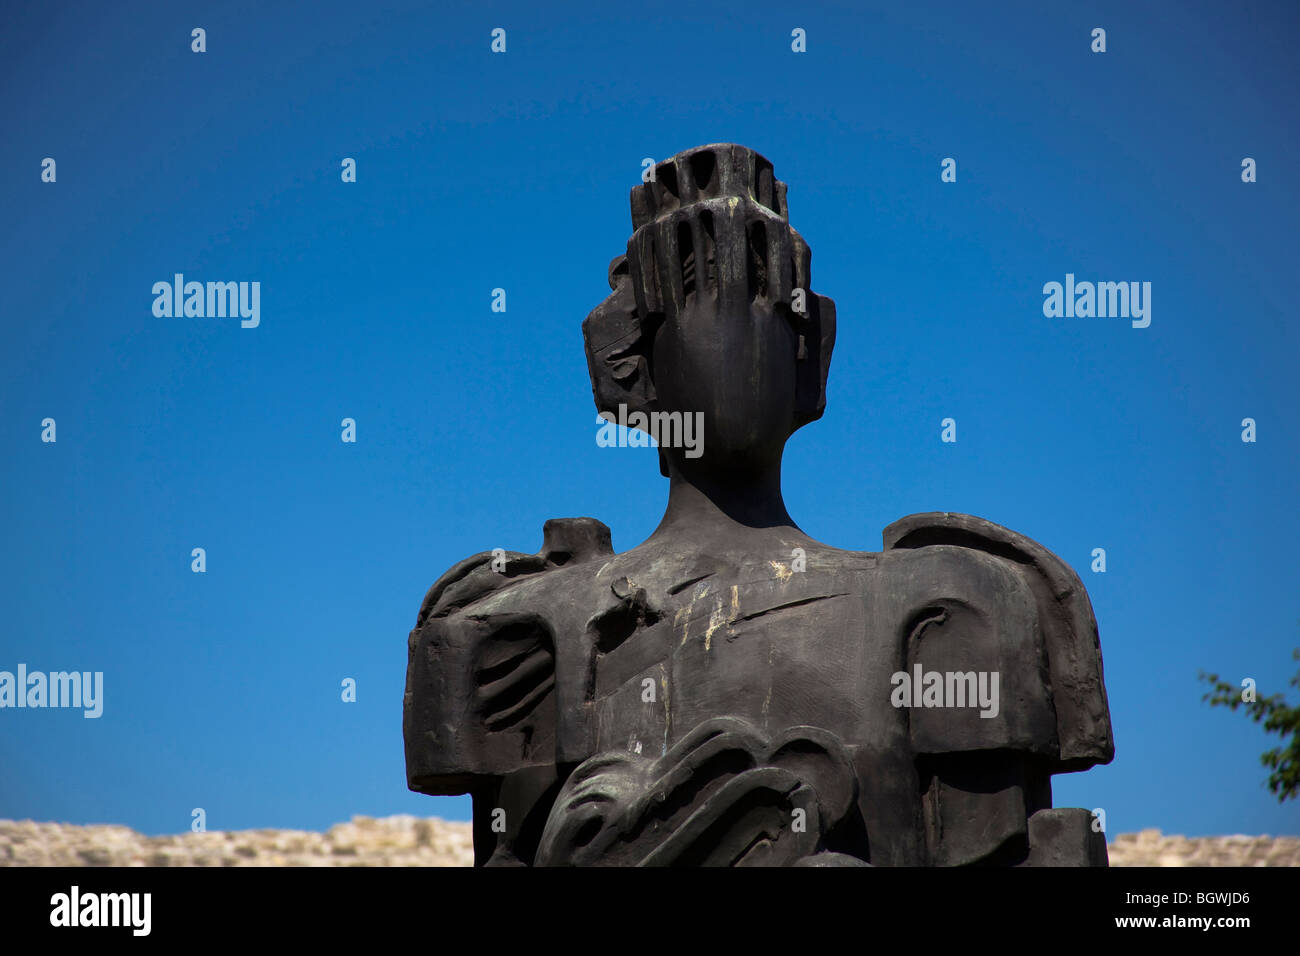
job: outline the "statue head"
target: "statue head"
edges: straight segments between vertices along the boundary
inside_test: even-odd
[[[710,474],[744,473],[779,461],[785,443],[797,428],[820,417],[825,408],[825,385],[835,334],[835,303],[810,291],[810,248],[787,221],[786,186],[774,178],[772,164],[751,149],[731,144],[715,144],[688,150],[658,164],[651,180],[632,189],[633,232],[626,251],[609,266],[610,295],[582,323],[596,409],[618,418],[621,405],[625,412],[700,414],[704,431],[701,456],[694,461],[680,448],[660,447],[661,470],[668,475],[671,463],[684,472],[701,469]]]

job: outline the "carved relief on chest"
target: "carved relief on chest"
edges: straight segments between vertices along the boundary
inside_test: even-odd
[[[596,703],[598,744],[635,750],[653,740],[658,753],[721,705],[761,723],[828,721],[845,715],[843,700],[853,696],[852,666],[843,666],[861,640],[861,604],[852,575],[820,573],[788,574],[733,583],[711,579],[692,583],[673,594],[661,591],[664,601],[656,605],[634,587],[632,599],[620,610],[609,610],[593,619],[598,630],[593,697]],[[825,637],[819,646],[795,639],[811,630]],[[634,620],[641,625],[630,634],[626,632]],[[794,674],[806,675],[800,680],[788,680]]]

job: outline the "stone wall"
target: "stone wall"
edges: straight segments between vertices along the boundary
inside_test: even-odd
[[[471,866],[473,857],[470,824],[404,815],[377,819],[357,816],[350,822],[335,825],[325,832],[268,829],[209,832],[147,837],[121,825],[87,825],[0,821],[0,865],[177,866]]]
[[[377,819],[359,816],[322,832],[264,829],[146,837],[122,825],[80,825],[0,821],[0,865],[45,866],[468,866],[473,863],[470,824],[404,815]],[[1109,849],[1112,866],[1300,866],[1300,837],[1236,836],[1189,838],[1163,835],[1156,829],[1117,836]]]
[[[1108,847],[1111,866],[1300,866],[1300,837],[1247,836],[1243,835],[1189,838],[1182,836],[1164,836],[1159,829],[1148,829],[1135,834],[1120,834]]]

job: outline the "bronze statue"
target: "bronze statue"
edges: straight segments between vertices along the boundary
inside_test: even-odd
[[[1105,840],[1087,811],[1051,809],[1051,776],[1109,762],[1114,752],[1095,618],[1078,575],[1041,545],[983,519],[951,513],[914,514],[885,528],[882,552],[839,551],[806,537],[786,512],[780,485],[783,447],[794,430],[821,417],[835,332],[835,303],[810,291],[810,249],[787,221],[786,190],[765,158],[740,145],[718,144],[691,149],[657,165],[654,180],[632,189],[633,238],[608,270],[612,294],[587,317],[583,329],[597,410],[612,416],[702,416],[702,442],[691,446],[659,433],[661,470],[669,479],[668,508],[652,537],[629,551],[614,554],[608,528],[592,518],[548,520],[540,553],[484,552],[454,566],[429,589],[410,635],[404,723],[409,788],[429,794],[472,793],[477,865],[1106,865]]]

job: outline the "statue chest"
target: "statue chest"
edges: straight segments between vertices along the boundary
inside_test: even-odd
[[[891,727],[906,732],[899,714],[889,704],[890,679],[902,658],[894,628],[882,627],[868,610],[870,585],[863,570],[778,574],[770,577],[730,582],[714,579],[687,588],[657,608],[650,601],[642,613],[624,609],[620,629],[618,612],[594,618],[590,723],[594,752],[618,750],[660,755],[700,723],[723,713],[739,717],[768,732],[777,733],[791,726],[809,725],[833,732],[850,744],[869,737],[892,737]],[[639,626],[627,627],[633,617]]]

